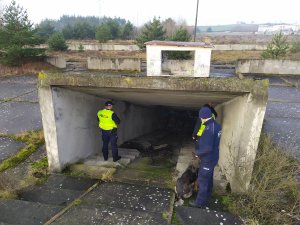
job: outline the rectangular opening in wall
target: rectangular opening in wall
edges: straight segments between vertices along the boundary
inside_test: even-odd
[[[162,51],[162,66],[161,70],[163,75],[168,75],[193,76],[194,74],[194,59],[195,51]]]

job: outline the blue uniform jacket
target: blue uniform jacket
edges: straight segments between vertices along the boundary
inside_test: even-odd
[[[207,126],[201,136],[197,138],[196,147],[196,153],[200,158],[202,163],[214,166],[218,163],[219,157],[219,146],[221,134],[221,126],[213,119],[211,119],[203,123]]]

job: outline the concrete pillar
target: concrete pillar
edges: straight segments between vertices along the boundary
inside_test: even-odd
[[[219,164],[225,174],[231,185],[232,192],[243,192],[248,189],[251,179],[252,172],[255,159],[261,131],[266,107],[266,102],[253,99],[251,94],[246,94],[242,96],[237,97],[232,100],[222,104],[217,107],[216,108],[219,114],[218,119],[222,126],[222,133],[220,147],[220,157]]]
[[[147,76],[159,76],[161,75],[162,65],[162,55],[160,46],[147,46]]]
[[[211,50],[210,48],[200,48],[195,51],[195,55],[194,70],[194,77],[209,77],[210,68]]]
[[[52,92],[50,87],[42,87],[40,88],[39,89],[39,97],[40,107],[42,118],[43,127],[46,147],[49,167],[53,171],[61,171],[62,168],[60,167],[59,158],[59,153],[57,141],[57,132],[55,124],[54,104],[53,101]]]

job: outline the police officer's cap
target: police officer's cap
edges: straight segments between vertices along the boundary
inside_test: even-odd
[[[199,111],[199,118],[207,119],[208,118],[212,117],[212,113],[210,109],[207,107],[202,107]]]
[[[106,101],[105,104],[105,106],[110,106],[114,105],[112,101]]]

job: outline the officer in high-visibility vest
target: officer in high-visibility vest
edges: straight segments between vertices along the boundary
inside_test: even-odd
[[[111,142],[112,152],[113,161],[115,162],[121,159],[121,156],[118,155],[117,138],[117,125],[120,124],[120,120],[116,114],[112,111],[113,105],[114,104],[110,101],[106,101],[108,102],[105,102],[105,108],[101,110],[99,110],[97,114],[99,122],[99,126],[102,131],[102,135],[103,145],[102,151],[104,159],[106,162],[108,159],[108,146],[109,142]]]
[[[213,115],[211,109],[207,107],[202,107],[199,112],[199,117],[205,126],[205,128],[200,136],[197,136],[196,144],[195,149],[195,154],[200,158],[200,162],[197,181],[199,186],[199,190],[195,201],[190,201],[190,206],[202,208],[206,207],[210,198],[212,194],[213,186],[213,179],[214,169],[218,162],[219,158],[219,146],[221,134],[221,126],[213,119]]]

